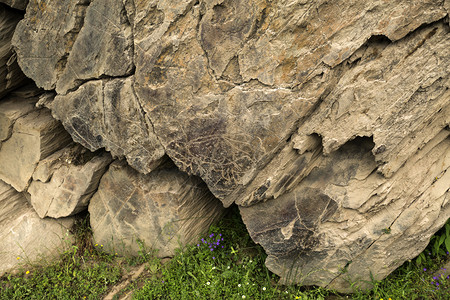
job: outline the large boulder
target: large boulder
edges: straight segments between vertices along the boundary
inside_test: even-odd
[[[171,162],[165,163],[146,175],[138,173],[122,161],[117,161],[110,165],[109,169],[102,178],[97,191],[92,198],[89,205],[90,221],[95,243],[102,245],[106,251],[127,255],[138,255],[143,244],[149,249],[158,250],[157,255],[161,257],[172,256],[177,248],[193,241],[208,230],[209,226],[218,220],[224,214],[224,209],[219,201],[208,190],[205,184],[198,178],[190,176],[178,170]]]
[[[23,193],[19,193],[12,187],[0,180],[0,277],[6,272],[15,270],[18,266],[33,263],[37,261],[41,262],[55,258],[66,249],[71,246],[72,240],[72,236],[69,231],[74,223],[74,218],[52,219],[41,219],[36,213],[28,202]]]

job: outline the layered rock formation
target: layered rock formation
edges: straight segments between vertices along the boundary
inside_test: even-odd
[[[156,170],[167,154],[179,169],[204,180],[210,190],[226,207],[237,203],[252,238],[268,252],[267,266],[286,283],[314,284],[349,291],[349,282],[370,282],[370,273],[380,280],[406,260],[416,256],[426,245],[429,238],[450,216],[449,191],[450,57],[449,21],[450,1],[411,1],[264,1],[154,1],[65,0],[28,3],[24,19],[16,27],[12,42],[22,71],[41,88],[51,91],[41,103],[51,110],[74,140],[92,151],[104,148],[114,156],[123,157],[138,173],[122,164],[109,170],[92,201],[107,213],[102,225],[118,222],[107,237],[97,237],[103,241],[119,236],[124,241],[136,233],[116,219],[124,207],[132,211],[135,204],[118,199],[107,202],[105,196],[115,192],[114,186],[133,186],[141,198],[155,199],[154,186],[159,184],[166,193],[165,183],[153,183],[162,173]],[[154,207],[152,200],[140,203],[151,210],[135,217],[139,224],[146,214],[179,218],[176,201],[165,213]],[[17,189],[25,189],[31,177],[26,180],[14,183]],[[161,230],[164,218],[155,217],[155,230]],[[187,176],[173,171],[173,178]],[[127,198],[133,192],[124,189]],[[155,238],[144,234],[143,239]]]

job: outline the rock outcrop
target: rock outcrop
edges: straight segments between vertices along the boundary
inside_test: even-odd
[[[89,207],[92,214],[105,215],[104,219],[92,217],[96,239],[105,245],[113,237],[128,245],[132,239],[152,240],[163,253],[170,253],[158,238],[142,229],[149,214],[154,216],[153,230],[159,234],[167,221],[183,217],[175,200],[160,195],[172,195],[167,181],[199,180],[174,170],[170,172],[159,167],[167,155],[181,171],[200,177],[225,207],[238,204],[251,237],[268,252],[267,266],[285,282],[327,286],[346,292],[353,281],[365,288],[371,274],[379,280],[426,247],[429,237],[450,217],[449,206],[450,45],[449,22],[450,0],[341,1],[189,0],[174,2],[147,0],[65,0],[28,3],[24,19],[16,27],[12,41],[20,67],[40,88],[50,91],[42,102],[63,125],[74,140],[93,152],[105,147],[115,157],[124,157],[133,170],[123,163],[114,163],[104,177]],[[0,164],[3,150],[9,141],[23,141],[24,137],[15,137],[23,131],[30,132],[34,112],[16,121],[3,121],[14,126],[0,150]],[[12,177],[0,169],[0,177],[20,190],[25,189],[33,173]],[[149,210],[142,215],[132,211],[141,204]],[[200,214],[201,203],[188,202]],[[42,155],[29,161],[35,168]],[[163,209],[157,206],[158,201],[170,203]],[[107,224],[116,224],[106,232]]]
[[[138,173],[122,161],[113,163],[102,178],[98,190],[92,198],[89,205],[90,220],[95,242],[102,246],[107,251],[124,255],[138,255],[139,251],[144,251],[140,247],[144,246],[147,250],[156,249],[159,257],[173,256],[175,250],[181,246],[192,242],[223,215],[224,209],[221,204],[208,190],[205,184],[198,178],[190,176],[180,171],[170,162],[164,163],[146,175]]]

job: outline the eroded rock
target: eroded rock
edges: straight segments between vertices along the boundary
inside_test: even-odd
[[[65,218],[56,220],[52,219],[42,219],[38,216],[22,193],[19,193],[13,188],[0,180],[0,277],[6,272],[14,270],[21,265],[38,261],[43,261],[58,257],[59,254],[71,245],[72,237],[69,230],[74,223],[74,218]]]
[[[371,273],[377,281],[382,279],[408,259],[414,258],[427,246],[429,239],[447,220],[450,215],[449,171],[450,167],[450,131],[444,129],[415,154],[389,179],[376,172],[377,165],[371,151],[374,145],[369,139],[357,139],[347,143],[327,157],[321,156],[315,160],[309,174],[292,190],[273,200],[247,207],[240,207],[243,219],[253,239],[262,245],[269,255],[266,262],[267,267],[281,276],[284,283],[296,282],[306,285],[319,285],[351,293],[350,282],[367,289]]]
[[[201,234],[208,230],[209,226],[220,218],[224,211],[221,204],[208,190],[205,185],[199,178],[193,177],[181,172],[171,163],[163,165],[146,175],[138,173],[123,162],[117,161],[110,165],[109,169],[102,178],[98,190],[92,198],[89,205],[90,219],[95,243],[102,245],[108,252],[129,255],[138,255],[140,240],[147,248],[158,250],[157,255],[161,257],[172,256],[177,248],[196,239]]]
[[[103,80],[91,81],[82,85],[79,89],[66,95],[58,95],[48,106],[56,118],[61,120],[65,128],[72,136],[74,141],[79,143],[92,151],[104,148],[114,156],[126,157],[129,164],[137,170],[145,174],[149,173],[160,161],[165,152],[158,139],[154,134],[152,125],[136,98],[133,86],[133,76],[123,79]]]
[[[239,205],[251,235],[270,254],[266,264],[286,282],[321,285],[348,292],[348,280],[370,280],[369,273],[380,279],[425,247],[428,238],[448,217],[448,150],[450,48],[448,20],[449,1],[311,1],[230,1],[224,0],[204,1],[186,0],[174,2],[125,0],[119,3],[104,0],[86,1],[65,0],[53,3],[31,2],[14,35],[19,61],[26,74],[47,90],[56,89],[57,98],[47,97],[44,101],[76,141],[93,151],[105,147],[113,156],[126,157],[128,164],[145,176],[117,165],[106,174],[104,191],[98,191],[98,199],[115,198],[116,179],[123,188],[128,213],[106,213],[109,202],[103,202],[104,224],[115,224],[97,237],[104,244],[123,225],[118,239],[132,245],[134,229],[117,216],[134,220],[138,195],[148,195],[143,178],[153,178],[155,170],[165,152],[181,170],[201,177],[226,207],[234,203]],[[163,245],[164,240],[147,236],[144,229],[144,240],[153,239]],[[111,212],[123,203],[117,198]],[[389,226],[391,234],[383,234],[383,226]],[[126,177],[138,178],[131,184]]]
[[[18,23],[12,42],[17,53],[19,65],[26,76],[33,79],[38,86],[47,90],[55,89],[58,79],[64,71],[67,63],[67,59],[83,24],[87,6],[89,5],[90,0],[60,0],[56,1],[31,1],[27,7],[26,13],[24,19]]]
[[[73,144],[58,151],[39,162],[33,175],[33,179],[27,191],[31,195],[30,199],[33,207],[37,213],[41,218],[47,217],[58,218],[70,216],[87,209],[89,201],[98,186],[99,182],[107,167],[113,161],[109,153],[93,153],[79,145]]]

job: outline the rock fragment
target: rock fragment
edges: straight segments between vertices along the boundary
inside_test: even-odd
[[[27,191],[31,195],[30,200],[33,207],[40,217],[60,218],[70,216],[87,209],[89,201],[98,186],[101,176],[103,175],[112,159],[108,153],[93,153],[79,145],[73,144],[58,151],[39,162],[33,175],[33,179]]]

